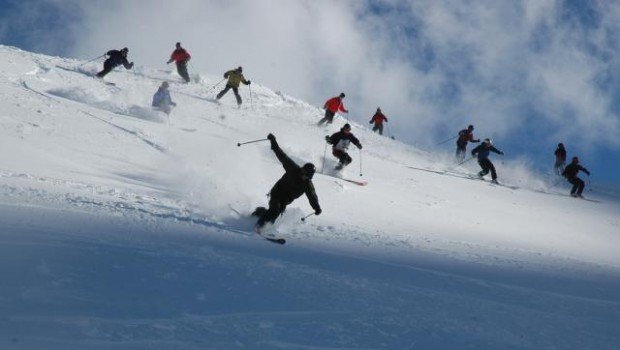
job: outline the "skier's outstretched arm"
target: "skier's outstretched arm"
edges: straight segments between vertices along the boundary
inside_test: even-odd
[[[350,134],[350,139],[352,143],[356,145],[359,149],[362,149],[362,146],[358,139],[355,136],[351,135]]]
[[[283,166],[286,172],[295,171],[300,167],[292,160],[287,156],[279,146],[274,135],[270,133],[267,137],[271,143],[271,149],[275,152],[276,156]]]
[[[579,165],[579,170],[583,171],[584,172],[585,172],[589,177],[590,173],[585,167]]]
[[[133,67],[133,62],[131,63],[128,62],[127,58],[123,58],[123,59],[122,63],[125,68],[128,69],[132,69]]]
[[[491,146],[490,149],[490,151],[494,151],[493,152],[498,154],[503,155],[504,153],[493,146]]]
[[[310,204],[315,211],[316,216],[317,215],[321,215],[320,214],[322,211],[319,204],[317,195],[316,194],[315,189],[312,183],[313,182],[309,182],[307,188],[305,192]]]

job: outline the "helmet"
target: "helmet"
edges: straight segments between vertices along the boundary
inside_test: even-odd
[[[490,138],[486,138],[484,141],[485,143],[492,144],[492,140]]]
[[[121,49],[121,52],[123,52],[127,53],[128,52],[128,48],[127,47],[123,47],[125,48]]]
[[[342,92],[343,93],[340,93],[339,97],[342,98],[346,97],[344,96],[346,95]]]
[[[576,156],[575,155],[572,159],[573,164],[574,163],[578,163],[579,161],[578,157]]]
[[[180,48],[181,47],[181,43],[179,42],[177,42],[176,45],[177,48]]]
[[[469,125],[468,128],[470,130],[474,130],[474,126],[473,125]]]
[[[307,163],[303,165],[302,169],[303,173],[309,177],[311,179],[316,171],[315,165],[311,163]]]
[[[240,65],[237,69],[238,72],[242,72],[242,68]]]
[[[563,143],[559,143],[558,146],[560,148],[564,148],[564,147]]]
[[[346,123],[343,127],[342,129],[345,130],[351,130],[351,128],[350,124]]]
[[[162,82],[161,87],[166,88],[170,87],[169,86],[169,83],[167,81],[163,81],[165,82]]]

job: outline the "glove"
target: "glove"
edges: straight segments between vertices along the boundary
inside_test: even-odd
[[[317,215],[317,216],[321,214],[322,212],[323,211],[319,208],[315,210],[315,215]]]
[[[247,82],[247,85],[250,85],[251,83],[251,82],[249,79]]]
[[[271,142],[275,142],[276,141],[276,137],[272,134],[270,134],[272,133],[268,134],[267,139],[271,141]]]
[[[361,150],[362,149],[362,145],[360,144],[356,146]]]
[[[132,62],[128,65],[130,65],[130,69],[132,69],[134,65],[134,62]]]
[[[374,122],[370,121],[369,124],[372,124]]]
[[[503,155],[504,155],[504,152],[501,152],[498,154]]]
[[[331,140],[330,136],[326,135],[325,138],[326,142],[329,144],[333,143],[331,141]]]
[[[178,105],[174,102],[171,102],[172,107],[173,106],[174,106]]]

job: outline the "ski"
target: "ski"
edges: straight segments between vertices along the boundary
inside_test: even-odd
[[[270,242],[275,243],[282,245],[286,244],[286,240],[282,238],[271,237],[265,236],[262,234],[258,232],[254,231],[254,235],[255,234],[264,239]],[[242,214],[242,213],[230,205],[228,205],[231,210],[237,215],[240,217],[246,217],[247,215]],[[232,228],[234,229],[232,230],[247,232],[242,230]]]
[[[260,236],[270,242],[279,244],[284,245],[286,242],[286,240],[282,238],[272,238],[264,236],[260,234],[257,234]]]
[[[330,177],[334,178],[351,183],[355,184],[359,186],[365,186],[369,183],[367,181],[363,180],[357,180],[349,179],[345,178],[330,174],[318,172],[316,173],[319,174]]]
[[[472,175],[465,174],[447,171],[435,170],[429,169],[410,166],[405,167],[415,170],[423,171],[441,175],[456,177],[465,179],[486,181],[485,179]],[[490,182],[493,185],[504,187],[515,190],[520,188],[516,186],[507,185],[497,182],[496,183]]]

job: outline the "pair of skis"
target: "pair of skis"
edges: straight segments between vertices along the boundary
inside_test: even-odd
[[[257,231],[253,232],[258,235],[260,237],[270,242],[282,245],[286,243],[286,240],[283,238],[279,238],[266,236]],[[229,208],[236,214],[240,217],[247,217],[239,211],[233,207],[229,205]],[[249,233],[247,231],[236,229],[232,229],[233,231],[237,231],[245,233]]]

